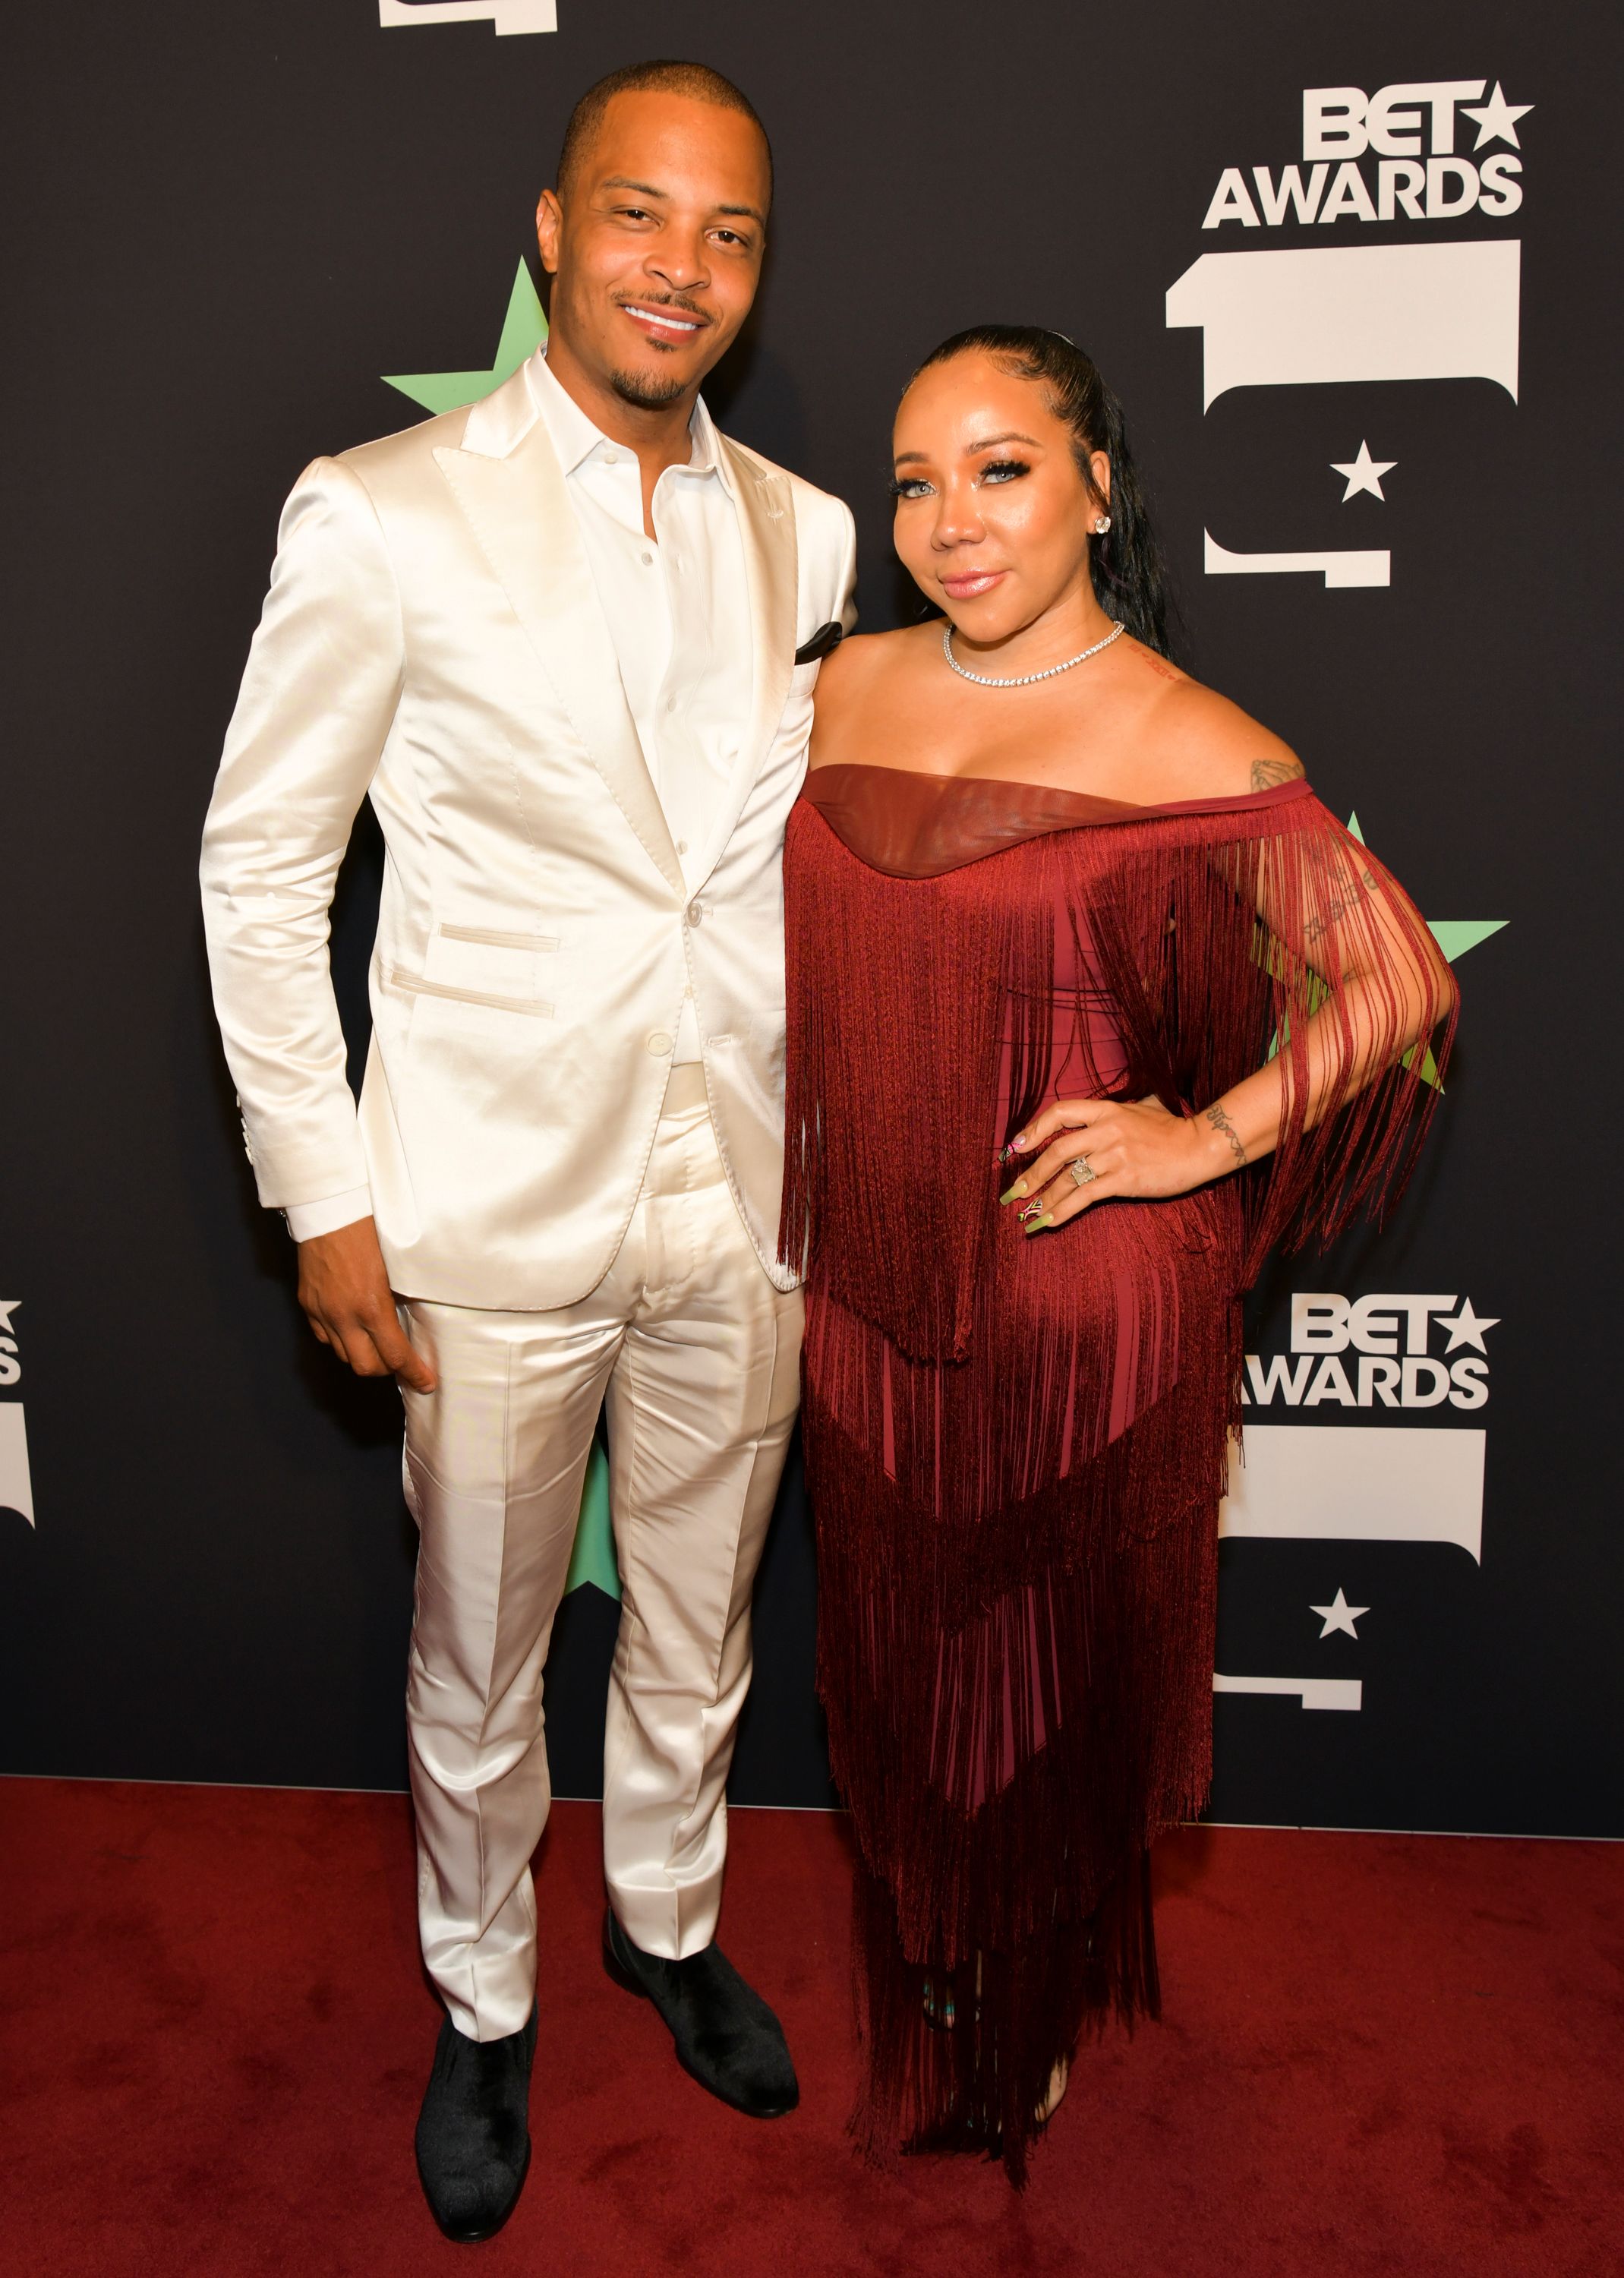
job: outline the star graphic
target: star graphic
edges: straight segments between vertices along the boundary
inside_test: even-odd
[[[1452,1316],[1438,1316],[1439,1325],[1449,1329],[1451,1334],[1446,1351],[1452,1352],[1459,1344],[1469,1343],[1486,1355],[1483,1332],[1498,1324],[1500,1317],[1483,1317],[1476,1315],[1469,1298],[1462,1299],[1460,1311]]]
[[[622,1595],[610,1515],[608,1462],[603,1444],[595,1442],[590,1455],[565,1589],[566,1595],[589,1583],[617,1602]]]
[[[1452,965],[1469,951],[1505,928],[1509,921],[1428,921],[1429,928],[1447,961]],[[1429,1046],[1422,1067],[1422,1080],[1435,1086],[1437,1082],[1437,1068]],[[1355,812],[1350,815],[1347,827],[1352,837],[1361,845],[1367,843]],[[1406,1055],[1407,1066],[1411,1056]]]
[[[1380,462],[1372,460],[1367,442],[1362,440],[1355,461],[1348,462],[1330,462],[1333,470],[1347,478],[1342,502],[1346,503],[1359,493],[1368,493],[1384,503],[1384,494],[1381,486],[1381,477],[1392,470],[1398,462]]]
[[[548,336],[545,317],[527,264],[522,259],[517,266],[493,363],[486,370],[383,376],[388,384],[431,413],[446,412],[476,401],[507,378]]]
[[[1357,1640],[1356,1621],[1371,1609],[1367,1607],[1354,1607],[1348,1605],[1343,1589],[1339,1586],[1334,1600],[1328,1605],[1315,1605],[1310,1608],[1311,1612],[1323,1618],[1320,1635],[1322,1640],[1334,1632],[1343,1632]]]
[[[22,1301],[19,1300],[0,1301],[0,1334],[11,1334],[12,1326],[11,1316]]]
[[[1499,140],[1521,149],[1514,122],[1532,109],[1532,105],[1513,106],[1505,100],[1500,84],[1497,80],[1492,96],[1487,103],[1476,108],[1462,106],[1464,115],[1477,123],[1478,133],[1474,149],[1481,149],[1486,142]]]

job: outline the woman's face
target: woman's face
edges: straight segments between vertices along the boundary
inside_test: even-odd
[[[1049,409],[1042,384],[1007,373],[984,354],[968,352],[926,370],[911,385],[899,408],[894,431],[896,552],[923,592],[973,643],[998,644],[1080,594],[1093,600],[1087,565],[1089,531],[1109,492],[1109,461],[1095,453],[1091,462],[1099,497],[1092,497],[1074,456],[1072,432]]]

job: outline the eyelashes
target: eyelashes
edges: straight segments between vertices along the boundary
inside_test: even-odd
[[[1001,486],[1027,476],[1031,471],[1030,462],[1016,458],[1005,458],[988,462],[982,466],[977,478],[978,485]],[[926,495],[933,487],[925,478],[917,476],[902,477],[893,476],[887,485],[888,494],[894,500],[913,500]]]

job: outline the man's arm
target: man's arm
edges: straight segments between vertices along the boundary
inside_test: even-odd
[[[842,624],[845,634],[849,635],[854,631],[858,619],[855,596],[857,539],[854,516],[843,500],[835,499],[834,503],[838,508],[841,521],[840,566],[837,574],[838,603],[834,614]]]
[[[316,461],[298,483],[284,512],[270,592],[248,660],[205,825],[200,876],[213,994],[261,1201],[269,1207],[297,1207],[367,1188],[367,1173],[329,967],[329,907],[355,814],[369,787],[392,724],[404,674],[401,615],[392,567],[370,498],[355,474],[331,459]],[[370,1214],[301,1246],[301,1296],[316,1334],[364,1373],[423,1371],[399,1329]]]

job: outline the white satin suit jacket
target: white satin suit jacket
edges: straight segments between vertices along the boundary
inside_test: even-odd
[[[794,666],[795,649],[831,620],[852,622],[854,529],[843,503],[719,436],[741,524],[754,642],[751,722],[705,852],[685,878],[634,726],[565,483],[524,366],[483,401],[310,467],[286,504],[272,582],[227,740],[205,831],[201,878],[215,998],[262,1202],[286,1208],[367,1185],[392,1284],[402,1296],[514,1311],[570,1305],[594,1288],[613,1261],[637,1198],[659,1118],[685,990],[692,989],[713,1121],[732,1195],[765,1270],[781,1288],[794,1281],[775,1261],[782,1156],[783,967],[781,859],[786,818],[803,776],[817,665]],[[370,988],[374,1031],[357,1110],[326,961],[330,903],[356,810],[370,794],[388,849]]]

